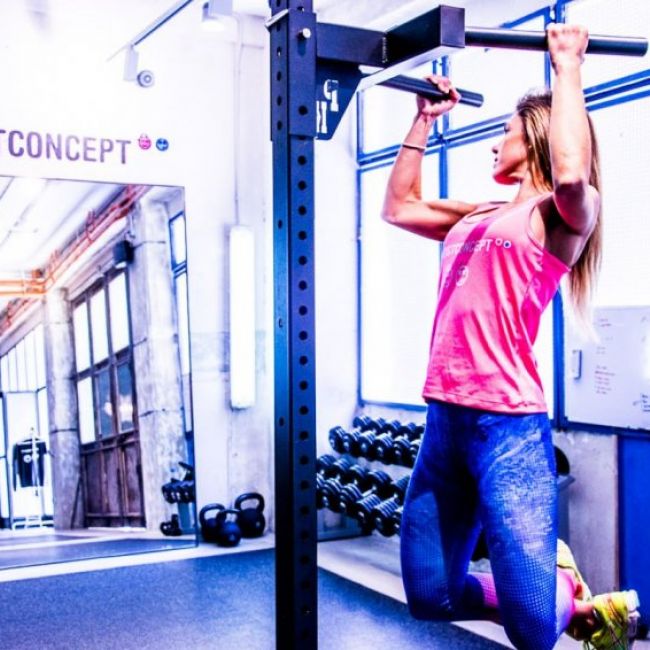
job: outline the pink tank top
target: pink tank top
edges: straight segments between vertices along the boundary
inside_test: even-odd
[[[518,413],[546,412],[547,408],[532,346],[536,338],[542,313],[556,292],[561,278],[570,268],[546,250],[533,236],[530,223],[533,210],[546,194],[515,204],[485,204],[459,221],[448,233],[443,245],[438,302],[431,340],[430,357],[423,395],[426,401],[439,400],[491,411]]]

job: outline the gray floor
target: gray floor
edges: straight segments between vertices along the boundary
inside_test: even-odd
[[[271,650],[275,649],[274,568],[273,551],[257,551],[231,555],[209,557],[5,583],[0,585],[0,647],[21,650],[187,649],[232,648],[239,650]],[[451,625],[416,621],[410,617],[404,605],[321,569],[319,576],[319,646],[322,650],[435,649],[497,650],[504,647]]]
[[[0,549],[5,546],[13,546],[29,544],[34,544],[84,539],[84,538],[80,536],[55,534],[57,533],[23,535],[6,533],[6,537],[0,537]]]
[[[153,539],[114,539],[95,541],[91,541],[86,538],[80,538],[85,543],[66,543],[74,538],[66,537],[63,543],[52,545],[44,544],[37,548],[22,549],[17,547],[11,548],[0,548],[0,569],[4,569],[31,566],[39,564],[50,564],[118,555],[127,555],[177,549],[194,546],[194,542],[170,538],[161,540]],[[47,542],[53,541],[50,537]]]

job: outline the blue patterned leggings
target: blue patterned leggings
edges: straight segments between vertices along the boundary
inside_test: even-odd
[[[556,611],[557,497],[554,451],[547,414],[517,415],[495,413],[433,401],[428,408],[426,429],[405,502],[400,534],[403,579],[410,611],[417,618],[432,620],[458,620],[494,618],[481,574],[468,573],[470,559],[481,529],[485,532],[501,621],[510,640],[519,650],[550,650],[555,644],[567,619]]]

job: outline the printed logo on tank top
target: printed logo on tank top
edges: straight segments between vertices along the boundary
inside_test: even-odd
[[[503,247],[503,249],[507,249],[511,248],[512,244],[511,240],[500,238],[483,238],[475,240],[470,240],[463,243],[452,244],[444,247],[442,255],[443,260],[447,257],[454,256],[459,254],[480,252],[489,253],[493,247]]]
[[[507,250],[511,249],[513,244],[511,240],[497,237],[487,237],[444,246],[442,256],[443,260],[465,254],[493,254],[498,250]],[[445,282],[445,288],[454,284],[459,287],[464,285],[468,281],[470,273],[470,269],[468,265],[464,264],[455,268],[451,267]],[[450,259],[447,264],[455,264]]]

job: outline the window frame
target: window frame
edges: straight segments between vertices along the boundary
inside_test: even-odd
[[[130,295],[128,270],[112,269],[78,295],[71,302],[72,311],[82,306],[86,308],[86,322],[90,355],[88,366],[80,371],[75,368],[74,380],[75,384],[75,394],[78,402],[78,384],[85,379],[90,379],[91,384],[93,411],[94,437],[92,441],[83,442],[84,446],[124,434],[138,433],[137,387],[135,381],[133,362],[133,342],[131,322]],[[113,348],[112,321],[109,288],[110,282],[121,274],[125,275],[125,283],[128,330],[128,344],[116,352]],[[108,340],[108,355],[95,363],[93,344],[93,325],[90,313],[92,299],[100,292],[104,295],[106,336]],[[131,380],[133,413],[130,428],[121,429],[118,415],[119,409],[119,390],[117,372],[119,367],[125,365],[129,368]],[[97,384],[101,375],[108,369],[110,398],[112,407],[111,420],[111,434],[102,436],[99,398]],[[73,344],[73,350],[78,349]],[[77,334],[73,332],[75,339]]]
[[[375,405],[406,410],[424,411],[426,406],[367,400],[363,398],[362,353],[363,324],[361,310],[362,265],[363,245],[361,238],[361,175],[379,165],[392,164],[399,150],[399,143],[388,145],[375,151],[363,151],[363,93],[358,93],[357,98],[357,218],[357,243],[358,311],[357,318],[358,328],[357,365],[358,373],[357,402],[359,406]],[[553,326],[553,413],[549,414],[552,426],[557,429],[578,429],[595,433],[620,434],[632,436],[647,435],[646,431],[576,422],[566,418],[565,369],[565,322],[563,312],[561,291],[557,292],[552,304]],[[448,154],[450,148],[465,145],[489,137],[502,128],[509,115],[496,116],[454,129],[450,128],[448,115],[443,117],[441,128],[436,124],[427,144],[427,153],[439,148],[440,164],[440,198],[447,198],[449,185]],[[619,104],[642,99],[650,96],[650,68],[645,70],[615,78],[585,88],[585,101],[589,112]],[[502,25],[509,28],[542,16],[546,25],[555,17],[556,22],[565,22],[567,7],[577,0],[558,0],[543,8]],[[552,80],[550,59],[547,54],[544,58],[544,79],[548,86]],[[445,58],[439,63],[434,61],[433,68],[434,72],[440,68],[444,75],[449,72],[449,59]]]

